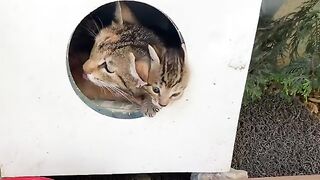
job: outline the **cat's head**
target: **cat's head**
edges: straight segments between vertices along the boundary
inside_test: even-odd
[[[124,89],[125,89],[127,85],[125,82],[131,82],[131,80],[126,80],[131,76],[139,81],[136,82],[139,84],[146,84],[138,75],[135,70],[135,56],[131,53],[127,53],[121,57],[109,55],[103,52],[96,52],[91,54],[90,58],[83,64],[83,70],[88,79],[96,85],[102,87],[110,88],[114,87],[118,87]],[[135,73],[128,74],[132,72]]]
[[[139,87],[145,85],[146,83],[138,74],[136,70],[136,59],[133,53],[128,50],[123,48],[117,49],[113,49],[109,47],[113,44],[119,42],[119,36],[117,31],[122,29],[124,22],[137,23],[135,17],[127,6],[121,2],[116,2],[115,15],[114,19],[110,25],[104,28],[100,29],[98,33],[95,37],[95,41],[93,46],[91,50],[89,59],[83,64],[83,70],[86,77],[92,82],[96,85],[102,87],[110,88],[114,87],[124,89],[128,89],[127,85],[128,86],[134,83]],[[146,66],[140,63],[138,64],[141,76],[147,74]]]
[[[180,48],[156,48],[155,47],[156,51],[149,51],[152,59],[159,59],[160,64],[156,70],[150,72],[148,81],[148,85],[144,87],[152,97],[155,97],[156,101],[160,106],[164,107],[181,97],[187,85],[189,78],[189,70],[188,66],[186,62],[186,51],[184,43]]]
[[[89,80],[96,85],[101,87],[112,88],[119,88],[125,91],[136,91],[136,88],[140,88],[148,83],[153,84],[151,83],[157,82],[159,78],[160,61],[156,55],[155,59],[150,58],[148,55],[136,58],[134,54],[130,50],[130,48],[117,49],[110,54],[105,50],[101,50],[95,46],[99,46],[98,38],[95,40],[97,41],[92,49],[89,59],[83,64],[83,69],[84,73]],[[154,53],[155,51],[149,44],[149,53]]]

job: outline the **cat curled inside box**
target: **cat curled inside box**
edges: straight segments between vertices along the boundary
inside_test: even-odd
[[[98,34],[95,38],[95,42],[91,51],[89,59],[84,63],[83,70],[89,80],[97,86],[104,87],[114,94],[122,96],[129,101],[138,104],[142,112],[147,116],[152,117],[163,107],[180,97],[187,85],[189,74],[186,61],[185,47],[177,48],[167,48],[162,41],[154,32],[139,24],[135,17],[127,6],[122,2],[117,2],[116,5],[115,17],[112,24],[100,30]]]

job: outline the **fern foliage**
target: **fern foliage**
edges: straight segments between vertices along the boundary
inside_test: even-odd
[[[311,92],[320,89],[320,0],[310,0],[305,2],[294,12],[275,20],[270,20],[260,19],[252,55],[244,96],[244,102],[248,102],[254,100],[259,99],[271,86],[276,85],[278,91],[283,94],[290,97],[297,96],[301,96],[307,99]],[[287,59],[283,66],[278,64],[280,59]]]

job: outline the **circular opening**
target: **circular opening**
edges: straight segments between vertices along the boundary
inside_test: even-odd
[[[102,114],[112,117],[124,119],[130,119],[144,116],[144,113],[141,112],[141,108],[135,103],[130,102],[121,96],[121,92],[100,86],[90,81],[90,77],[84,72],[85,64],[93,56],[92,54],[93,48],[97,47],[96,40],[97,35],[105,29],[111,29],[112,23],[119,23],[119,19],[117,15],[117,8],[119,7],[117,1],[103,5],[85,16],[75,29],[69,45],[67,60],[67,66],[69,78],[73,88],[77,94],[89,107]],[[161,41],[166,48],[181,48],[181,46],[184,42],[180,33],[173,22],[164,14],[157,9],[144,3],[132,1],[122,1],[121,3],[125,5],[126,9],[121,6],[122,10],[120,16],[124,22],[128,21],[130,25],[137,23],[143,28],[147,29],[156,35]],[[122,14],[127,11],[131,14]],[[107,80],[102,83],[109,83]],[[106,67],[106,71],[111,70]],[[131,21],[133,16],[134,21]],[[109,49],[104,50],[109,52]],[[103,62],[100,66],[104,64]]]

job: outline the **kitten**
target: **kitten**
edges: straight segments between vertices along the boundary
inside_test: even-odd
[[[143,87],[155,100],[161,107],[164,107],[178,99],[182,96],[184,91],[187,86],[189,79],[190,73],[188,65],[186,61],[187,54],[186,53],[186,48],[183,43],[180,48],[168,48],[157,51],[159,55],[158,57],[153,57],[156,59],[160,59],[160,67],[157,73],[153,73],[159,76],[154,78],[157,79],[152,83],[147,85]]]
[[[152,62],[153,67],[148,75],[148,84],[142,88],[153,98],[153,103],[164,107],[178,99],[182,96],[184,91],[187,86],[189,79],[190,73],[188,65],[186,61],[187,59],[186,47],[184,43],[179,47],[166,48],[163,43],[159,43],[152,46],[155,47],[148,50],[152,59],[157,61]],[[118,2],[116,13],[116,17],[131,24],[139,24],[136,18],[133,14],[131,10],[126,6],[124,2]]]
[[[148,84],[142,88],[148,92],[149,95],[153,97],[154,103],[163,107],[164,107],[178,99],[182,96],[184,91],[187,86],[189,79],[190,73],[188,65],[186,61],[187,57],[185,44],[183,44],[179,47],[166,48],[163,43],[159,44],[153,44],[154,49],[150,53],[152,59],[160,59],[154,62],[152,66],[156,66],[149,75]],[[121,11],[117,8],[116,13],[116,17],[131,24],[139,24],[136,18],[133,14],[131,10],[126,6],[124,2],[118,2],[117,7],[119,7]]]

